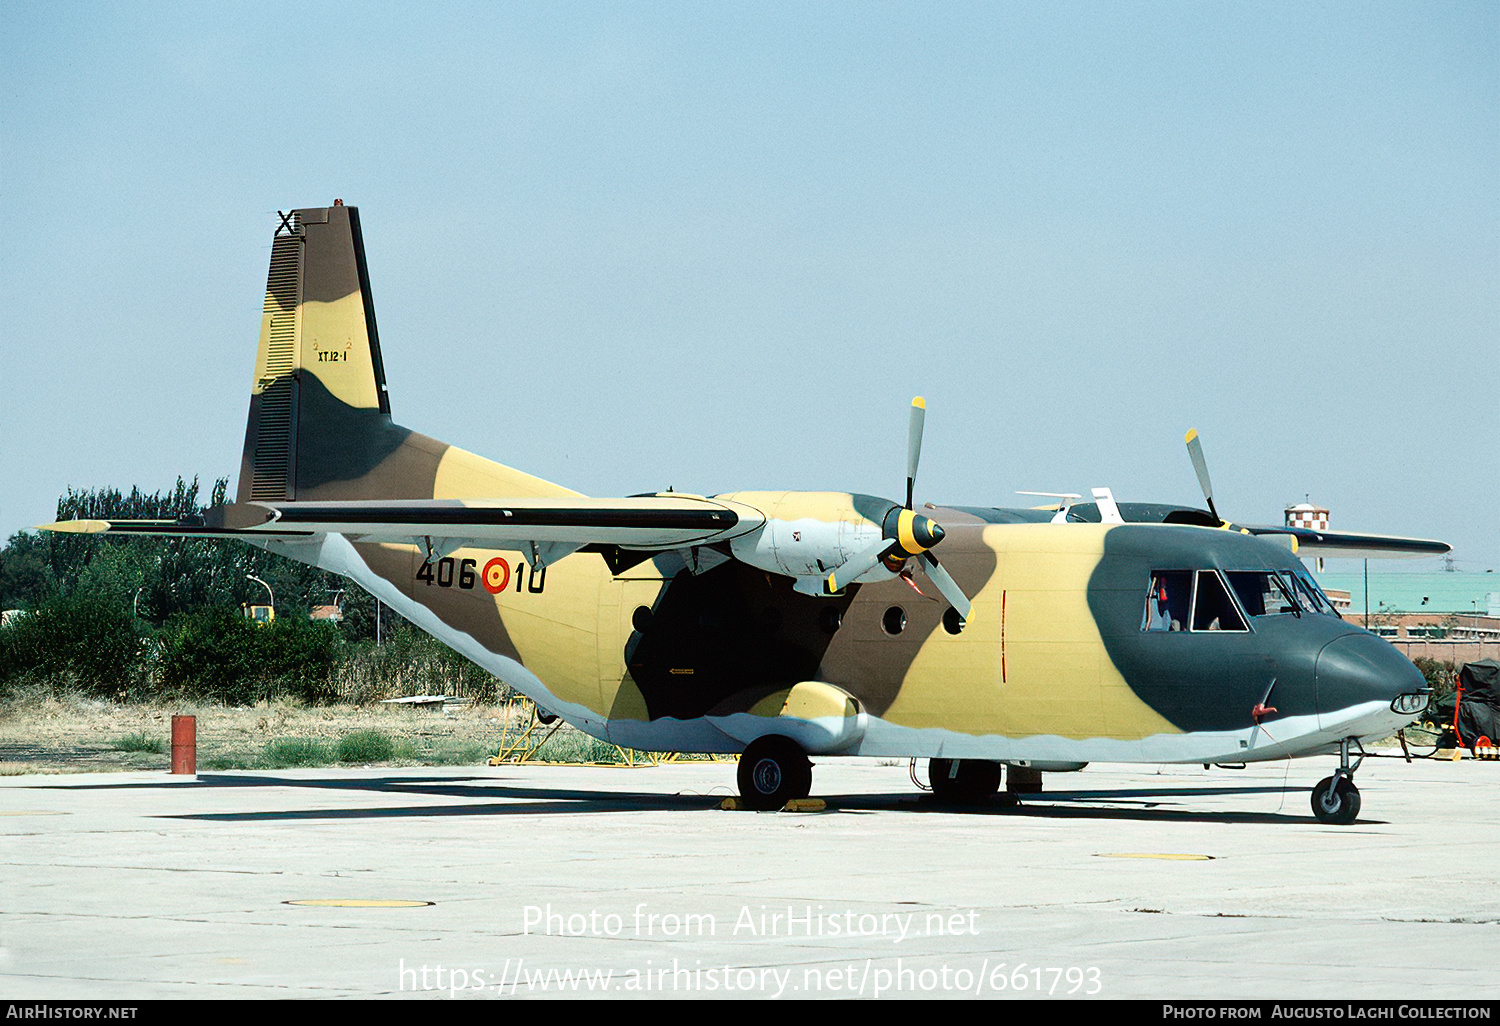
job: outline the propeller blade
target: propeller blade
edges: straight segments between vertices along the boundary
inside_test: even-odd
[[[912,399],[909,427],[906,509],[913,510],[914,492],[914,484],[919,461],[925,417],[925,399],[919,396]]]
[[[963,619],[967,620],[971,610],[971,603],[960,587],[930,552],[923,552],[919,557],[929,578],[944,597]]]
[[[1207,467],[1200,440],[1196,429],[1190,429],[1186,434],[1185,439],[1189,453],[1203,493],[1211,514],[1222,523],[1222,519],[1217,512],[1213,501],[1212,488]]]
[[[899,543],[887,539],[882,540],[851,557],[829,574],[825,582],[825,593],[834,594],[881,563],[888,553],[899,549]]]

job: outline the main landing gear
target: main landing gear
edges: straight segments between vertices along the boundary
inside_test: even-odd
[[[1002,778],[1002,765],[997,762],[969,759],[931,758],[928,764],[929,782],[933,798],[940,804],[961,806],[979,804],[989,799],[999,791]]]
[[[1320,822],[1336,825],[1347,825],[1354,822],[1361,809],[1361,795],[1353,780],[1353,774],[1362,763],[1364,755],[1357,738],[1344,738],[1340,744],[1340,766],[1334,775],[1319,782],[1312,791],[1311,806],[1315,818]],[[1350,750],[1351,742],[1358,751],[1354,763],[1350,764]]]
[[[758,810],[780,809],[789,801],[808,797],[811,787],[812,765],[801,746],[789,738],[779,735],[765,735],[751,742],[740,756],[737,777],[741,797],[750,808]]]

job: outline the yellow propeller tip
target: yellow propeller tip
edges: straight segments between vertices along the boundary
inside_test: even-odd
[[[912,406],[915,408],[925,409],[925,400],[922,396],[913,397]]]
[[[1196,429],[1190,429],[1185,436],[1185,442],[1190,443],[1199,436]]]

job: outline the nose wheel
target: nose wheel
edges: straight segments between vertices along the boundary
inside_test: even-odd
[[[1340,745],[1340,767],[1333,775],[1319,782],[1312,791],[1311,806],[1313,814],[1319,822],[1335,825],[1347,825],[1354,822],[1361,810],[1361,795],[1353,780],[1353,773],[1363,761],[1364,754],[1356,738],[1345,738]],[[1357,758],[1351,766],[1350,754],[1351,743],[1359,750]]]

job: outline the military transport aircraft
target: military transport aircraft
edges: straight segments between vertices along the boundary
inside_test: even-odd
[[[663,493],[594,499],[397,426],[391,415],[357,208],[340,203],[282,214],[273,245],[236,501],[189,522],[71,521],[49,525],[56,531],[194,535],[240,539],[352,578],[407,618],[588,734],[631,749],[740,754],[738,785],[751,807],[774,808],[811,791],[811,754],[928,758],[932,790],[942,800],[977,800],[998,790],[1003,765],[1024,773],[1078,769],[1088,762],[1236,763],[1336,752],[1340,766],[1313,791],[1312,809],[1321,821],[1351,823],[1361,806],[1352,778],[1365,740],[1393,733],[1427,703],[1424,677],[1387,642],[1341,619],[1293,552],[1286,528],[1232,529],[1215,513],[1200,448],[1188,441],[1211,510],[1099,500],[1038,510],[913,504],[925,404],[912,404],[905,502],[842,492]],[[1447,551],[1443,543],[1360,538],[1376,551]],[[1350,540],[1323,534],[1301,540],[1334,548]]]

